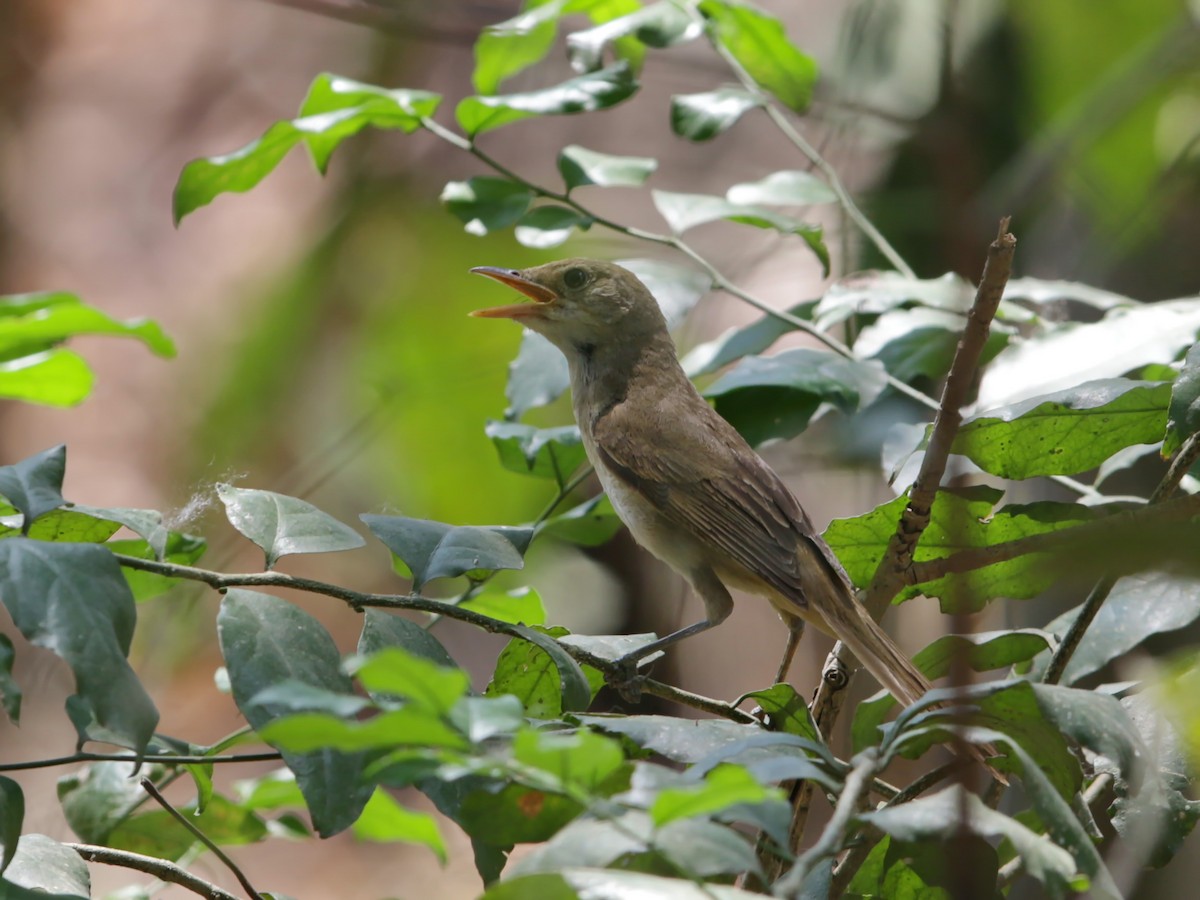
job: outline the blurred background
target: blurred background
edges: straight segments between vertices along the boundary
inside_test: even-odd
[[[208,566],[232,571],[257,568],[262,559],[211,510],[217,480],[304,497],[349,523],[361,512],[388,512],[465,524],[511,524],[531,520],[553,495],[553,485],[504,471],[482,429],[504,413],[506,368],[518,348],[519,328],[465,318],[468,310],[502,302],[499,289],[467,274],[470,265],[522,266],[562,255],[649,256],[652,249],[598,233],[541,256],[504,235],[474,238],[436,202],[443,184],[484,170],[424,134],[364,133],[340,149],[322,179],[299,150],[248,195],[226,195],[172,228],[170,189],[189,158],[232,151],[294,113],[314,75],[326,71],[381,85],[426,88],[446,95],[441,121],[471,89],[472,45],[482,27],[516,14],[516,0],[3,0],[0,16],[0,293],[67,289],[116,317],[153,316],[176,341],[179,357],[165,362],[130,342],[94,338],[73,343],[98,373],[93,396],[72,410],[0,404],[0,460],[7,464],[61,442],[68,444],[66,498],[86,504],[167,509],[175,526],[209,538]],[[1019,274],[1086,282],[1147,301],[1195,293],[1200,285],[1200,8],[1174,0],[813,0],[807,4],[761,0],[823,69],[816,106],[800,124],[921,278],[952,271],[975,279],[1000,215],[1014,216]],[[699,43],[648,55],[640,94],[608,113],[516,124],[482,138],[488,152],[533,180],[555,185],[556,151],[569,142],[604,152],[658,157],[657,188],[718,193],[778,169],[807,166],[764,120],[751,116],[710,144],[690,144],[669,130],[669,95],[712,89],[731,80],[721,61]],[[696,619],[700,608],[675,580],[622,537],[597,551],[537,544],[519,580],[538,587],[554,623],[587,633],[667,631]],[[303,848],[278,840],[237,855],[255,882],[300,897],[467,897],[479,892],[467,841],[447,823],[451,860],[444,871],[425,849],[358,843],[346,836]],[[144,606],[134,657],[163,714],[161,730],[203,743],[240,727],[237,710],[214,688],[216,595],[181,589]],[[683,644],[661,674],[691,690],[728,699],[769,683],[785,633],[765,604],[742,603],[728,625]],[[876,462],[840,459],[825,427],[763,450],[821,526],[890,498]],[[784,239],[720,224],[696,232],[696,245],[734,280],[784,307],[819,295],[825,283],[813,256]],[[18,642],[17,674],[27,696],[21,729],[0,722],[0,760],[69,754],[75,738],[60,705],[74,687],[65,666]],[[351,553],[285,560],[282,569],[371,590],[401,590],[379,545]],[[727,297],[708,296],[676,337],[683,349],[755,314]],[[20,775],[31,803],[25,828],[67,840],[49,769]],[[836,275],[883,264],[830,207],[822,209]],[[445,622],[436,633],[483,686],[500,644]],[[662,229],[645,192],[616,189],[587,196],[599,211],[628,224]],[[910,651],[923,646],[938,615],[914,601],[891,627]],[[300,597],[349,652],[361,623],[339,606]],[[1178,896],[1200,862],[1183,855],[1138,896]],[[571,74],[561,53],[506,83],[506,92],[554,83]],[[792,681],[808,691],[828,644],[807,641]],[[536,424],[564,424],[570,412],[562,401],[529,417]],[[98,895],[131,879],[93,866]],[[222,883],[226,876],[208,859],[198,869]]]

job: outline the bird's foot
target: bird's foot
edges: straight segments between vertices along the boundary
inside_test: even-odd
[[[634,654],[628,654],[613,660],[613,669],[606,674],[606,683],[615,689],[624,701],[635,704],[641,700],[642,686],[648,676],[639,670],[639,664],[645,658]]]

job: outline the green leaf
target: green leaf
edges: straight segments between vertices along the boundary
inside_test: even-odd
[[[651,194],[656,207],[674,233],[681,233],[703,224],[721,220],[726,220],[776,230],[786,234],[821,235],[820,226],[810,225],[758,206],[738,204],[714,195],[670,192],[655,189]]]
[[[404,698],[413,707],[438,715],[445,715],[470,689],[469,676],[459,668],[447,668],[397,647],[382,649],[368,656],[354,657],[347,661],[346,668],[373,696],[387,695]]]
[[[66,461],[66,445],[59,445],[11,465],[0,467],[0,495],[7,499],[23,516],[22,529],[26,534],[35,520],[42,515],[63,505],[65,501],[61,493]]]
[[[398,90],[391,91],[323,73],[313,82],[298,119],[275,122],[260,138],[231,153],[191,161],[183,168],[175,188],[173,200],[174,221],[177,225],[185,216],[210,202],[224,192],[247,192],[270,173],[296,144],[303,141],[308,145],[319,169],[323,171],[331,153],[340,142],[368,125],[411,132],[420,126],[421,117],[432,115],[441,97],[422,91]]]
[[[24,815],[24,796],[19,784],[7,776],[0,776],[0,874],[8,867],[16,853],[21,834]]]
[[[367,609],[356,651],[362,655],[369,655],[386,648],[398,648],[446,668],[458,668],[456,664],[444,647],[429,631],[410,619],[379,609]]]
[[[1118,700],[1110,695],[1053,684],[1032,683],[1038,706],[1043,716],[1057,727],[1058,731],[1079,745],[1111,760],[1118,768],[1125,781],[1137,787],[1141,780],[1150,754],[1129,717]]]
[[[485,691],[486,695],[492,697],[510,693],[521,700],[529,717],[537,719],[553,719],[565,712],[586,709],[592,698],[591,686],[579,665],[564,651],[554,638],[567,634],[566,630],[558,627],[540,630],[530,627],[518,626],[522,639],[511,640],[498,657],[494,674]]]
[[[545,841],[584,810],[578,802],[563,795],[529,787],[507,780],[482,776],[466,776],[447,781],[428,779],[419,785],[442,813],[457,822],[476,844],[482,843],[493,848],[511,849],[513,844]],[[477,867],[479,849],[476,845]]]
[[[782,170],[772,173],[759,181],[734,185],[726,193],[727,200],[737,205],[759,205],[804,206],[836,202],[838,196],[825,182],[810,172],[794,170]]]
[[[290,678],[268,686],[249,699],[249,705],[269,707],[281,714],[285,712],[323,712],[340,718],[352,718],[372,705],[369,700],[355,694],[342,693]]]
[[[105,844],[111,831],[129,816],[147,797],[136,776],[145,773],[139,761],[131,759],[127,762],[106,761],[93,763],[59,778],[57,784],[57,796],[67,823],[80,840],[86,843]]]
[[[746,112],[763,105],[757,97],[746,91],[733,88],[722,88],[715,91],[673,96],[671,100],[670,119],[672,129],[676,134],[696,142],[708,141],[732,127]]]
[[[1021,505],[1014,504],[992,511],[1003,492],[984,486],[939,491],[932,508],[931,519],[914,554],[915,561],[922,562],[951,555],[960,550],[981,547],[1068,528],[1096,519],[1095,510],[1076,504],[1045,502]],[[943,611],[980,609],[997,596],[1026,600],[1038,595],[1057,580],[1057,574],[1039,554],[1030,554],[968,572],[951,575],[903,590],[897,597],[901,601],[920,594],[940,599]],[[861,516],[833,520],[823,534],[857,587],[868,586],[907,502],[907,495],[903,495]]]
[[[699,816],[706,816],[723,811],[733,805],[758,803],[773,799],[783,799],[783,792],[761,785],[744,767],[722,763],[706,773],[703,783],[686,788],[668,789],[661,792],[650,808],[650,814],[656,826],[661,826],[677,819]]]
[[[742,699],[753,699],[770,718],[770,728],[774,731],[801,736],[817,742],[823,741],[811,715],[808,705],[790,684],[776,684],[770,688],[745,694]]]
[[[171,534],[163,523],[163,516],[159,511],[151,510],[120,508],[99,508],[73,503],[70,510],[95,518],[105,520],[126,527],[144,539],[156,559],[163,560],[167,552],[167,544]]]
[[[1052,897],[1064,897],[1073,892],[1088,889],[1088,879],[1079,872],[1070,853],[1013,819],[987,806],[977,797],[954,785],[931,795],[893,806],[860,814],[860,818],[895,839],[911,842],[949,842],[966,832],[991,840],[1007,838],[1022,858],[1025,871],[1046,886]]]
[[[0,310],[0,357],[6,358],[47,350],[71,337],[79,335],[108,335],[130,337],[139,340],[159,357],[174,357],[175,346],[156,322],[143,317],[123,321],[114,318],[99,309],[84,303],[75,295],[67,292],[45,292],[5,297],[8,309]]]
[[[572,33],[567,38],[568,57],[576,71],[592,71],[600,66],[606,45],[631,36],[643,44],[657,48],[665,48],[693,40],[703,32],[702,24],[688,12],[673,2],[657,2],[589,29]]]
[[[97,518],[72,508],[58,508],[42,515],[29,528],[27,536],[36,540],[54,542],[104,543],[121,527],[117,523]],[[0,538],[20,534],[24,519],[20,514],[0,516]]]
[[[779,20],[748,4],[721,0],[703,0],[699,6],[701,13],[709,19],[717,41],[732,55],[759,85],[770,92],[793,111],[802,112],[809,106],[817,78],[817,66],[814,60],[800,51],[788,40],[782,24]]]
[[[760,354],[771,346],[781,336],[795,330],[795,326],[781,318],[771,315],[766,315],[747,326],[729,329],[714,340],[696,346],[680,361],[686,372],[692,378],[715,372],[745,356]],[[816,301],[806,301],[787,310],[787,314],[810,322]]]
[[[508,470],[543,478],[552,478],[561,489],[570,476],[586,459],[578,427],[572,425],[548,429],[542,429],[518,423],[489,421],[484,432],[491,440],[499,455],[501,463]]]
[[[538,529],[538,536],[547,536],[588,547],[600,546],[608,542],[623,525],[615,512],[607,495],[601,494],[578,505],[567,512],[546,521]]]
[[[542,599],[536,591],[526,586],[508,591],[494,589],[483,592],[459,604],[460,608],[513,624],[544,625],[546,621],[546,615]]]
[[[1164,457],[1170,457],[1188,437],[1200,430],[1200,343],[1197,343],[1188,351],[1181,370],[1173,386],[1169,403],[1167,427],[1162,450]]]
[[[0,701],[10,721],[15,725],[19,724],[20,713],[23,693],[13,677],[12,671],[15,660],[15,651],[11,639],[6,635],[0,634]]]
[[[479,236],[514,225],[526,214],[534,198],[532,191],[516,182],[503,178],[488,176],[477,176],[462,182],[448,182],[439,199],[452,214],[463,222],[467,232]]]
[[[553,45],[556,34],[556,22],[568,0],[528,0],[520,14],[502,22],[487,26],[482,30],[474,46],[475,65],[471,82],[479,94],[494,94],[504,80],[535,64],[544,58]]]
[[[56,349],[17,358],[0,363],[0,397],[58,407],[77,405],[90,393],[95,377],[82,358],[68,350]]]
[[[829,403],[845,412],[853,412],[872,403],[886,385],[885,375],[879,363],[850,360],[828,352],[797,347],[768,357],[748,357],[703,391],[705,396],[714,400],[716,410],[742,433],[753,446],[772,438],[790,438],[802,432],[822,404]]]
[[[560,151],[557,164],[568,192],[578,187],[586,185],[611,186],[640,186],[657,169],[658,163],[654,158],[611,155],[587,149],[577,145],[568,145]]]
[[[596,791],[625,764],[625,758],[618,742],[585,729],[569,733],[542,732],[527,730],[520,732],[513,741],[513,757],[518,763],[548,774],[566,789],[576,789],[590,793]]]
[[[472,137],[501,126],[533,116],[571,114],[596,111],[612,107],[633,95],[639,87],[627,62],[622,61],[599,71],[582,75],[549,88],[521,93],[495,96],[473,96],[460,101],[456,109],[456,119],[464,131]]]
[[[421,90],[388,89],[323,72],[314,79],[299,111],[300,118],[292,122],[301,132],[318,171],[325,174],[332,153],[341,142],[369,125],[377,128],[394,129],[410,134],[420,127],[422,118],[431,117],[441,101],[440,95]]]
[[[260,732],[276,719],[282,710],[250,702],[261,690],[290,678],[343,695],[353,691],[349,677],[342,672],[340,655],[328,632],[313,618],[291,604],[270,595],[233,588],[224,597],[217,620],[218,635],[235,701],[250,725]],[[284,752],[284,761],[295,774],[319,835],[330,836],[350,826],[357,818],[370,795],[370,787],[360,784],[362,757],[319,748],[311,753]]]
[[[480,743],[498,735],[512,735],[525,726],[525,711],[518,697],[510,695],[487,697],[470,696],[462,698],[451,711],[449,717],[451,723],[473,743]]]
[[[539,900],[625,900],[634,897],[661,900],[755,900],[763,895],[724,885],[708,883],[698,884],[691,880],[610,869],[578,868],[571,867],[552,873],[539,873],[505,880],[492,885],[479,900],[527,900],[535,897]]]
[[[1026,662],[1048,647],[1047,633],[1032,629],[986,632],[963,635],[946,635],[937,639],[913,656],[913,663],[931,681],[946,676],[956,662],[967,665],[972,671],[985,672]],[[855,754],[879,741],[878,729],[890,711],[896,707],[896,701],[885,690],[858,704],[851,727],[852,744]]]
[[[1172,386],[1168,383],[1147,383],[1121,379],[1090,382],[1058,393],[1037,397],[971,417],[962,424],[951,450],[966,456],[989,473],[1014,480],[1043,475],[1074,474],[1094,468],[1118,450],[1133,444],[1152,443],[1163,437]]]
[[[421,845],[431,849],[444,865],[447,858],[447,851],[436,822],[430,814],[409,810],[402,806],[383,788],[379,787],[375,790],[359,818],[352,827],[353,834],[359,839],[380,842],[401,842]]]
[[[234,487],[220,482],[215,487],[231,524],[266,553],[266,568],[272,569],[282,555],[327,552],[355,549],[365,545],[365,540],[351,528],[306,501],[269,491]]]
[[[109,834],[108,845],[118,849],[170,860],[178,860],[196,845],[196,838],[165,810],[155,810],[126,819]],[[184,805],[178,809],[210,839],[220,845],[233,846],[257,843],[269,836],[265,822],[251,811],[240,807],[221,795],[214,794],[203,813],[197,813],[194,803]]]
[[[159,574],[123,567],[122,572],[135,598],[139,602],[159,596],[169,590],[181,580]],[[202,556],[208,546],[202,538],[170,531],[164,550],[163,561],[180,565],[192,565]],[[146,540],[119,540],[106,542],[105,546],[112,552],[144,559],[155,559],[155,553]]]
[[[0,881],[0,895],[7,900],[86,900],[91,897],[90,878],[86,864],[75,851],[41,834],[26,834],[21,836],[16,848],[16,853]]]
[[[922,378],[936,382],[948,374],[966,319],[959,313],[923,307],[912,309],[897,309],[883,314],[874,322],[862,329],[854,343],[855,354],[861,357],[880,360],[892,376],[907,383]],[[991,360],[1010,340],[1010,329],[1002,323],[993,321],[981,358],[981,366]]]
[[[413,589],[418,591],[433,579],[506,569],[519,569],[524,566],[522,555],[532,536],[528,530],[500,527],[454,526],[434,521],[401,517],[364,514],[359,516],[376,537],[404,563],[412,573]]]
[[[587,231],[595,220],[568,207],[553,205],[541,205],[530,210],[521,217],[514,229],[514,237],[524,246],[536,249],[544,249],[560,245],[570,238],[575,229]]]
[[[517,356],[510,365],[505,393],[509,406],[504,415],[508,419],[519,419],[529,410],[547,405],[567,391],[570,385],[568,365],[564,356],[544,337],[526,329],[523,333]]]
[[[76,694],[68,699],[68,711],[82,740],[102,740],[140,751],[148,744],[158,720],[158,712],[126,659],[135,626],[136,612],[135,602],[112,555],[104,548],[90,544],[48,543],[23,538],[0,540],[0,596],[19,631],[32,643],[56,653],[70,666],[76,681]]]
[[[639,746],[678,763],[696,763],[722,750],[741,744],[750,738],[764,734],[761,728],[718,719],[688,720],[671,716],[655,715],[584,715],[576,717],[582,723],[607,733],[623,735]]]

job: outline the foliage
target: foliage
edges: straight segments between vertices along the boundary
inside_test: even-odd
[[[1056,299],[1095,300],[1083,284],[1012,281],[983,354],[990,367],[950,450],[991,477],[986,485],[940,490],[898,601],[935,596],[946,611],[979,610],[998,599],[1031,600],[1070,576],[1118,580],[1096,624],[1075,609],[1045,627],[943,637],[915,657],[926,674],[1002,671],[1000,680],[936,690],[886,721],[895,705],[885,694],[858,707],[849,760],[824,740],[797,691],[782,684],[751,692],[768,726],[732,706],[651,683],[644,686],[724,716],[695,721],[674,716],[590,712],[620,656],[654,636],[577,636],[547,622],[538,594],[492,585],[495,572],[521,569],[532,541],[605,542],[619,525],[603,497],[556,509],[573,496],[584,451],[575,426],[539,427],[520,420],[567,389],[562,360],[539,338],[527,333],[510,373],[505,417],[483,425],[503,468],[555,483],[557,499],[535,522],[481,527],[367,513],[360,517],[409,588],[387,597],[273,571],[284,555],[353,551],[367,543],[360,532],[301,499],[257,488],[216,487],[230,525],[264,552],[264,571],[238,576],[197,568],[205,540],[169,530],[157,511],[89,508],[64,499],[65,447],[0,467],[0,596],[21,635],[65,660],[76,680],[66,709],[82,746],[101,742],[127,751],[63,777],[58,795],[80,839],[173,861],[191,857],[199,837],[164,810],[145,811],[130,771],[160,783],[186,773],[197,792],[184,817],[213,844],[249,844],[277,835],[326,837],[349,829],[365,840],[412,842],[446,858],[438,820],[405,804],[416,790],[470,837],[487,897],[745,897],[767,889],[789,896],[940,896],[961,862],[931,849],[958,841],[981,890],[995,894],[1019,872],[1038,880],[1050,896],[1119,894],[1101,855],[1137,829],[1146,864],[1166,865],[1200,816],[1187,793],[1199,718],[1186,702],[1194,666],[1164,679],[1189,751],[1159,752],[1162,719],[1134,685],[1088,691],[1077,684],[1159,633],[1191,625],[1200,615],[1184,540],[1161,542],[1147,497],[1133,514],[1100,491],[1104,466],[1144,444],[1185,465],[1197,442],[1200,298],[1152,307],[1111,297],[1088,323],[1066,321],[1049,307]],[[366,128],[428,133],[492,170],[444,187],[440,199],[472,236],[510,230],[522,245],[545,249],[592,227],[613,230],[674,251],[686,261],[629,260],[676,323],[707,290],[718,286],[761,306],[684,241],[695,227],[771,229],[830,268],[822,228],[801,218],[800,208],[834,201],[860,216],[834,177],[790,169],[731,186],[724,196],[650,190],[666,232],[635,230],[600,215],[578,197],[589,190],[640,189],[657,175],[658,160],[565,146],[557,159],[562,185],[538,185],[495,161],[477,143],[485,132],[550,115],[600,114],[634,95],[645,54],[705,38],[739,83],[672,98],[670,126],[689,141],[713,141],[748,115],[806,111],[817,79],[816,67],[769,14],[741,0],[544,0],[480,35],[471,95],[453,107],[457,131],[435,119],[443,98],[424,90],[387,89],[328,74],[317,77],[297,113],[236,152],[189,162],[173,197],[177,222],[225,193],[250,190],[300,143],[323,173],[340,143]],[[924,281],[902,271],[843,278],[819,298],[729,332],[687,357],[692,375],[722,372],[704,393],[753,444],[791,437],[826,415],[893,421],[892,457],[931,453],[924,421],[906,421],[901,395],[936,408],[917,388],[945,379],[974,291],[956,276]],[[141,601],[160,596],[182,578],[223,591],[217,623],[226,684],[248,728],[207,747],[157,733],[158,713],[127,659]],[[0,394],[43,403],[77,403],[91,384],[80,359],[57,345],[77,333],[128,335],[169,356],[172,344],[151,322],[117,322],[63,293],[0,300]],[[16,782],[0,775],[0,886],[6,896],[88,896],[86,869],[70,848],[24,830],[25,797]],[[916,783],[898,793],[874,779],[895,757],[922,758],[939,745],[966,743],[997,753],[992,765],[1022,789],[998,812],[998,796]],[[825,537],[859,586],[871,585],[910,495],[902,482],[898,499],[829,527]],[[510,638],[482,694],[427,626],[448,617]],[[788,782],[809,780],[836,804],[835,816],[803,853],[789,843]],[[272,591],[304,589],[364,614],[358,645],[348,654],[316,619]],[[566,36],[574,77],[545,88],[500,94],[502,82],[543,59],[575,13],[589,21]],[[225,795],[213,788],[213,765],[237,763],[242,743],[267,743],[282,767]],[[1112,544],[1150,543],[1134,571],[1110,571],[1110,557],[1066,567],[1070,548],[1089,547],[1101,531]],[[1080,499],[1015,503],[996,480],[1053,479]],[[22,714],[11,640],[0,638],[0,700],[13,723]],[[816,336],[825,347],[765,352],[792,330]],[[1167,524],[1194,540],[1191,494]],[[1053,368],[1053,389],[1005,375]],[[456,591],[448,600],[423,595],[433,581]],[[511,867],[506,858],[518,843],[538,846]],[[851,322],[849,346],[827,332]],[[1094,798],[1107,786],[1117,798],[1105,809]]]

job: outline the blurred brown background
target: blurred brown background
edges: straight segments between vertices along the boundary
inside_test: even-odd
[[[210,508],[218,479],[303,496],[346,521],[380,510],[461,523],[515,523],[532,518],[550,497],[549,486],[500,470],[482,426],[503,413],[505,370],[519,339],[517,330],[466,320],[464,312],[495,299],[466,269],[476,264],[523,265],[541,258],[504,235],[474,239],[436,205],[442,183],[482,171],[424,135],[363,134],[339,150],[324,180],[298,151],[249,195],[226,195],[172,228],[170,190],[185,161],[238,148],[293,112],[318,72],[446,93],[441,120],[470,89],[471,45],[482,26],[514,15],[516,2],[353,0],[4,0],[0,16],[0,293],[66,288],[117,317],[152,316],[177,340],[179,358],[164,362],[132,344],[99,338],[75,342],[99,375],[93,396],[73,410],[0,404],[0,459],[9,463],[63,441],[69,446],[66,497],[86,504],[170,509],[178,525],[209,537],[208,565],[233,571],[261,563]],[[1200,281],[1197,137],[1200,133],[1200,44],[1194,19],[1183,2],[821,0],[801,5],[776,0],[761,4],[787,20],[793,41],[818,59],[825,74],[814,113],[801,124],[923,278],[953,270],[974,278],[999,215],[1014,214],[1021,274],[1080,280],[1149,300],[1195,292]],[[487,150],[534,179],[554,180],[554,156],[564,143],[661,159],[653,184],[664,189],[721,193],[731,184],[806,165],[763,121],[751,118],[710,144],[691,145],[671,133],[665,115],[670,94],[709,89],[730,80],[714,56],[693,45],[648,56],[641,93],[625,107],[594,116],[517,124],[485,137]],[[467,841],[447,822],[452,861],[444,871],[424,849],[358,843],[345,836],[311,847],[275,841],[236,854],[257,884],[300,897],[470,897],[479,891]],[[558,624],[590,632],[669,630],[692,620],[698,608],[679,585],[623,539],[596,553],[537,546],[528,573]],[[240,726],[237,710],[213,687],[215,595],[183,589],[144,606],[134,660],[157,697],[164,732],[210,742]],[[784,633],[765,604],[742,603],[729,624],[683,645],[666,676],[690,689],[728,699],[768,683]],[[890,496],[873,461],[839,461],[827,429],[764,451],[820,523],[867,509]],[[698,246],[732,277],[784,306],[820,293],[822,276],[812,257],[782,238],[715,228],[696,233]],[[0,760],[69,754],[75,737],[61,710],[71,676],[47,654],[18,643],[17,676],[27,692],[21,729],[0,722]],[[380,546],[353,553],[285,561],[283,569],[376,590],[396,589]],[[30,803],[25,828],[66,839],[49,769],[20,775]],[[881,263],[829,208],[813,213],[827,226],[837,274]],[[483,684],[499,644],[444,622],[438,635]],[[732,300],[710,296],[679,337],[684,347],[752,314]],[[920,648],[939,626],[934,605],[914,602],[891,625],[906,648]],[[624,222],[660,227],[644,193],[596,193],[599,209]],[[303,597],[349,652],[360,622],[340,607]],[[644,255],[647,251],[598,233],[555,254]],[[505,84],[506,91],[547,84],[570,73],[561,55]],[[812,685],[827,645],[813,638],[792,676],[797,685]],[[131,880],[122,872],[92,867],[98,895]],[[1180,857],[1165,876],[1183,880],[1196,863]],[[197,869],[223,884],[229,876],[208,858]],[[543,423],[566,421],[562,404],[533,417]],[[1143,896],[1174,896],[1163,880],[1145,885]]]

